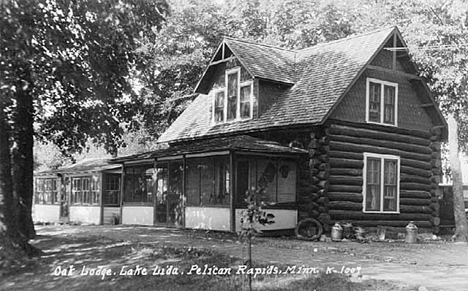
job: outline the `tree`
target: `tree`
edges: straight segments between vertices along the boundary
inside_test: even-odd
[[[468,242],[468,224],[465,213],[463,194],[462,181],[462,176],[458,149],[459,145],[458,140],[458,129],[457,122],[452,114],[448,117],[449,132],[450,160],[450,164],[452,176],[452,181],[454,208],[454,215],[456,227],[456,230],[453,238],[458,241]]]
[[[0,154],[2,161],[0,168],[0,238],[6,247],[0,248],[0,256],[4,263],[14,249],[21,249],[30,255],[33,251],[26,242],[34,235],[31,213],[33,186],[33,138],[52,141],[65,153],[79,151],[85,147],[87,140],[102,144],[109,152],[115,152],[121,140],[122,122],[126,122],[131,128],[134,114],[140,103],[137,95],[132,91],[130,75],[145,60],[139,58],[137,51],[142,38],[155,39],[156,33],[161,27],[169,8],[165,1],[128,0],[124,1],[33,1],[5,0],[0,2],[0,67],[1,125],[2,129]]]

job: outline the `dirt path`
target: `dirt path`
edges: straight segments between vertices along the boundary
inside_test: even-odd
[[[399,242],[385,242],[361,244],[352,242],[338,243],[308,242],[282,238],[257,238],[253,247],[253,257],[255,261],[276,264],[285,264],[298,267],[313,267],[339,271],[360,270],[352,276],[353,280],[367,280],[372,279],[385,280],[400,285],[402,290],[416,290],[422,285],[429,290],[454,290],[464,291],[468,290],[468,246],[444,242],[435,242],[410,245]],[[235,257],[247,258],[247,250],[245,245],[238,242],[236,236],[229,234],[150,227],[106,226],[41,226],[36,228],[39,235],[69,236],[103,236],[116,240],[137,242],[148,244],[175,246],[179,245],[210,249],[225,253]]]

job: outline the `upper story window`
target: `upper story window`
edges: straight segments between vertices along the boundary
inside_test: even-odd
[[[399,185],[400,159],[398,156],[373,154],[369,153],[364,153],[365,164],[364,173],[364,212],[374,212],[395,213],[399,213]]]
[[[240,68],[236,68],[231,70],[226,70],[225,81],[226,86],[223,88],[215,89],[214,91],[213,119],[215,123],[220,123],[253,118],[252,117],[252,80],[241,82],[240,75]]]
[[[367,106],[366,115],[366,122],[375,123],[397,126],[398,92],[398,84],[375,79],[369,78],[367,80],[367,87],[366,102]]]

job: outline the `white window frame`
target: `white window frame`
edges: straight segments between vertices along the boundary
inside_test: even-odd
[[[367,78],[366,85],[366,122],[369,123],[377,124],[381,125],[397,127],[398,125],[398,83],[389,82],[373,78]],[[369,117],[370,93],[370,85],[371,81],[373,83],[377,83],[381,85],[380,109],[380,122],[371,121]],[[385,84],[387,86],[391,86],[395,88],[395,93],[394,124],[386,123],[384,121],[384,109],[385,111],[384,104],[385,100],[384,99],[384,88]]]
[[[372,213],[395,214],[400,214],[400,172],[401,162],[399,156],[392,155],[388,155],[369,153],[364,153],[364,158],[363,181],[363,213]],[[380,171],[381,175],[380,180],[380,211],[370,210],[366,210],[367,182],[367,162],[368,158],[375,158],[381,160]],[[385,163],[384,162],[386,159],[397,160],[397,168],[396,203],[396,211],[384,211],[384,183],[384,179],[385,175],[384,170]]]
[[[238,97],[238,102],[237,119],[240,120],[247,120],[252,119],[253,113],[253,83],[250,79],[249,81],[245,81],[241,83],[239,83],[239,89],[238,87],[239,92]],[[248,87],[246,86],[250,86],[250,91],[249,102],[250,104],[249,109],[250,107],[249,117],[247,118],[241,118],[240,106],[241,104],[241,94],[240,94],[242,86],[243,87]]]
[[[225,71],[225,84],[224,88],[213,89],[211,95],[212,93],[212,120],[214,124],[229,123],[235,122],[243,120],[248,120],[253,118],[253,81],[251,80],[245,81],[241,83],[241,67],[237,67]],[[227,121],[228,99],[228,76],[233,73],[237,73],[238,78],[237,83],[238,84],[237,89],[236,115],[234,119]],[[249,98],[250,106],[250,113],[248,118],[241,118],[240,109],[240,103],[241,99],[240,92],[241,87],[245,87],[250,85],[250,94]],[[221,121],[216,121],[215,116],[216,94],[221,91],[224,91],[224,97],[223,120]]]
[[[227,100],[226,95],[226,89],[224,88],[220,88],[212,90],[212,101],[213,99],[212,106],[213,110],[212,111],[212,120],[214,124],[218,124],[226,122],[225,121],[227,116],[226,107]],[[216,107],[216,94],[220,92],[223,92],[224,94],[223,107],[223,117],[222,121],[217,121],[216,118],[216,111],[215,113]]]

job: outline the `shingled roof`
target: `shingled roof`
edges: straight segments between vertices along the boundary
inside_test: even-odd
[[[257,153],[265,153],[287,155],[294,155],[294,156],[307,154],[308,151],[298,148],[281,146],[278,142],[264,140],[245,135],[238,135],[240,136],[222,137],[196,141],[187,145],[183,144],[171,146],[164,149],[160,149],[155,151],[117,158],[112,160],[113,163],[121,163],[126,161],[145,160],[161,157],[168,157],[189,154],[197,154],[210,152],[229,151]]]
[[[273,104],[257,118],[239,122],[220,124],[212,124],[210,110],[212,101],[208,95],[200,94],[159,139],[158,142],[173,142],[223,134],[248,132],[265,129],[296,125],[311,125],[323,123],[331,113],[335,106],[351,87],[372,60],[395,33],[399,38],[399,43],[403,44],[400,33],[396,27],[391,27],[318,45],[310,48],[294,51],[227,38],[224,42],[239,61],[253,77],[291,85],[278,96]],[[206,88],[197,87],[200,93],[208,93]]]
[[[97,172],[107,170],[115,169],[121,167],[119,166],[108,163],[112,159],[105,157],[103,158],[88,158],[77,162],[77,163],[54,170],[43,171],[35,173],[37,175],[49,175],[61,173],[61,174],[66,173],[90,172]]]

